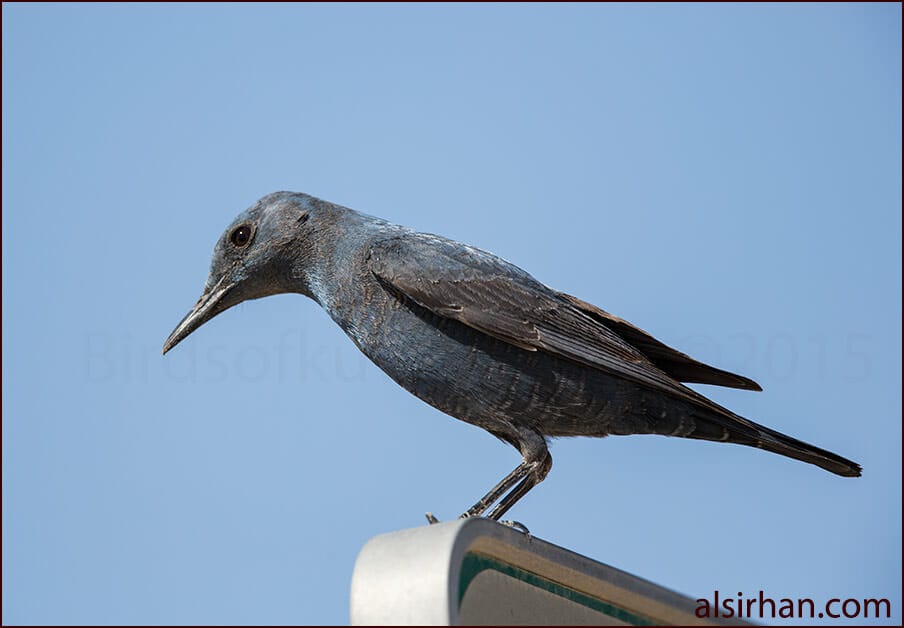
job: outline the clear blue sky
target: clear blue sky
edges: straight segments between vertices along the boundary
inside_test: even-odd
[[[700,6],[351,6],[51,6],[2,4],[3,623],[346,623],[352,562],[363,543],[379,533],[425,524],[423,512],[454,518],[519,461],[517,452],[478,429],[441,414],[404,392],[368,361],[312,301],[291,294],[244,304],[216,318],[163,359],[161,343],[201,293],[214,241],[237,213],[271,190],[303,191],[425,231],[438,233],[495,251],[547,283],[616,313],[704,361],[752,376],[764,393],[699,388],[743,415],[856,460],[866,469],[861,480],[842,479],[805,464],[744,447],[643,436],[555,441],[553,473],[510,513],[538,536],[698,598],[718,590],[785,597],[887,597],[901,622],[901,5]]]

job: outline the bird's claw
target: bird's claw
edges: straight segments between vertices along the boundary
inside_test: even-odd
[[[527,527],[522,523],[518,521],[512,520],[500,520],[499,523],[506,526],[523,533],[529,540],[532,536],[531,533]]]
[[[530,530],[521,522],[513,520],[502,520],[497,522],[499,523],[524,534],[529,540],[532,536]],[[431,512],[424,513],[429,525],[440,523],[440,520]],[[468,513],[464,513],[458,519],[466,519],[474,517]]]

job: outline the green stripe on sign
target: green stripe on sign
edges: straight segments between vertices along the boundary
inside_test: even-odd
[[[639,626],[655,625],[658,623],[639,615],[618,607],[532,573],[482,554],[468,552],[463,559],[459,584],[458,604],[459,608],[469,585],[480,572],[487,570],[493,570],[505,575],[611,617],[629,624]]]

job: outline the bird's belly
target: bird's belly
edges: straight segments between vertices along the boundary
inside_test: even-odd
[[[484,428],[502,437],[511,434],[514,426],[527,426],[547,436],[587,435],[600,437],[610,433],[634,433],[645,430],[639,424],[665,412],[665,400],[630,383],[596,370],[542,351],[529,351],[488,336],[454,320],[440,317],[412,303],[396,304],[384,311],[379,322],[370,321],[374,332],[355,341],[364,353],[393,379],[408,391],[447,414]]]

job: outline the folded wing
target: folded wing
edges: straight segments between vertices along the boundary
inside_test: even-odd
[[[737,416],[683,385],[679,381],[700,382],[758,390],[759,386],[752,380],[707,366],[667,346],[634,326],[574,297],[553,291],[517,267],[489,253],[432,235],[412,233],[383,240],[371,248],[369,261],[372,272],[390,290],[441,316],[456,320],[488,335],[530,351],[545,351],[633,382],[704,406],[726,416]]]

